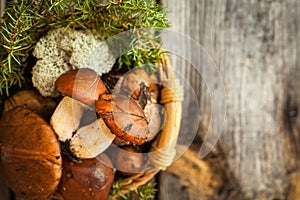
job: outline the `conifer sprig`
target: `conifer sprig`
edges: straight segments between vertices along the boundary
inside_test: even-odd
[[[3,19],[0,29],[0,95],[6,94],[7,96],[11,93],[10,89],[17,86],[22,87],[25,80],[30,78],[24,75],[24,71],[33,66],[29,66],[29,61],[30,55],[38,40],[42,36],[50,29],[62,27],[77,29],[89,29],[98,32],[105,39],[124,31],[131,31],[133,36],[130,42],[130,49],[118,59],[119,68],[126,67],[130,68],[146,64],[160,62],[162,51],[159,45],[153,46],[153,44],[159,43],[159,37],[148,31],[142,31],[138,32],[138,29],[145,28],[165,28],[169,26],[166,16],[166,12],[153,0],[112,0],[105,3],[98,0],[35,0],[19,0],[17,4],[12,2],[8,4]]]
[[[112,187],[110,191],[109,200],[123,199],[128,200],[132,200],[136,199],[143,200],[150,200],[155,198],[155,195],[157,191],[156,184],[151,182],[139,187],[132,191],[126,194],[124,194],[121,192],[125,189],[122,185],[121,182],[117,180],[117,181],[114,182]],[[117,196],[118,196],[118,198],[114,198]]]

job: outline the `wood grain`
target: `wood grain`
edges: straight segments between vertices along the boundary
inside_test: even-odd
[[[217,196],[217,192],[223,184],[221,171],[216,168],[213,163],[208,160],[204,160],[200,159],[197,152],[191,150],[187,150],[182,156],[181,158],[177,160],[168,168],[166,172],[162,172],[160,178],[160,191],[160,199],[168,200],[169,199],[199,199],[206,200],[214,198]],[[186,148],[184,147],[179,147],[180,148]]]
[[[299,31],[300,23],[299,18],[300,4],[297,0],[279,1],[266,1],[228,0],[224,1],[212,0],[188,0],[184,1],[176,0],[162,0],[163,4],[170,10],[169,17],[172,23],[172,29],[188,35],[204,47],[216,63],[223,77],[226,91],[227,120],[218,144],[226,154],[224,158],[228,164],[229,168],[224,170],[234,180],[236,179],[244,194],[239,199],[285,199],[290,189],[290,170],[296,170],[298,161],[294,158],[299,157],[299,118],[297,114],[297,110],[299,103],[299,54]],[[209,119],[209,97],[204,84],[190,71],[183,71],[199,94],[199,100],[203,130],[207,129],[205,119]],[[184,69],[188,68],[180,59],[172,57],[172,63]],[[178,48],[190,48],[182,44],[178,44]],[[287,109],[292,116],[286,120]],[[217,77],[211,76],[212,81]]]

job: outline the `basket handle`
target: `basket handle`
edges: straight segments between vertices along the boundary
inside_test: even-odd
[[[152,145],[151,152],[149,155],[149,160],[152,165],[160,170],[164,170],[171,165],[173,161],[176,154],[176,149],[175,149],[177,141],[180,128],[182,109],[181,101],[183,100],[184,93],[183,88],[171,67],[170,63],[169,58],[165,55],[162,63],[158,66],[160,79],[164,87],[161,92],[161,99],[160,103],[164,105],[164,107],[166,114],[166,118],[164,126],[161,132],[156,140]]]

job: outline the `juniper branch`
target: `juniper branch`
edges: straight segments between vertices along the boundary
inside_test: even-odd
[[[10,95],[10,88],[17,86],[22,87],[24,80],[30,77],[24,77],[24,70],[30,68],[28,59],[38,39],[50,29],[61,27],[69,27],[75,29],[87,29],[94,30],[106,38],[110,37],[121,32],[130,30],[134,33],[133,35],[139,34],[139,37],[131,37],[131,49],[118,59],[119,67],[134,67],[149,63],[155,63],[160,61],[162,52],[160,47],[153,48],[153,43],[158,43],[159,39],[156,35],[146,31],[139,33],[136,31],[140,28],[164,28],[169,26],[166,16],[166,12],[153,0],[112,0],[106,3],[96,0],[52,0],[48,1],[44,0],[19,0],[17,4],[12,2],[7,5],[6,11],[3,17],[4,22],[1,24],[0,31],[0,94]]]

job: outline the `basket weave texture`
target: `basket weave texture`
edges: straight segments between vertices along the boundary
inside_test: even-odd
[[[169,58],[164,54],[163,59],[161,63],[157,65],[159,81],[163,86],[161,93],[161,100],[159,103],[165,108],[166,117],[164,125],[161,131],[156,139],[152,144],[151,150],[148,155],[148,159],[144,169],[145,173],[139,173],[121,180],[121,184],[123,189],[118,192],[113,198],[115,198],[134,190],[150,181],[156,174],[165,169],[172,164],[176,154],[176,147],[180,126],[181,121],[182,109],[181,103],[183,99],[184,95],[183,87],[180,83],[179,79],[176,76],[170,64]],[[50,199],[64,200],[57,192]]]
[[[180,83],[179,79],[176,76],[171,66],[168,56],[164,54],[163,60],[158,66],[158,73],[160,82],[163,86],[163,89],[161,91],[161,99],[160,104],[163,105],[166,113],[166,117],[164,125],[161,132],[156,140],[152,144],[151,150],[148,161],[145,167],[145,173],[140,173],[122,180],[121,184],[126,189],[119,191],[119,194],[125,194],[145,184],[153,178],[159,171],[164,170],[171,165],[175,157],[176,153],[176,145],[180,128],[182,109],[181,103],[183,99],[184,95],[183,87]]]

